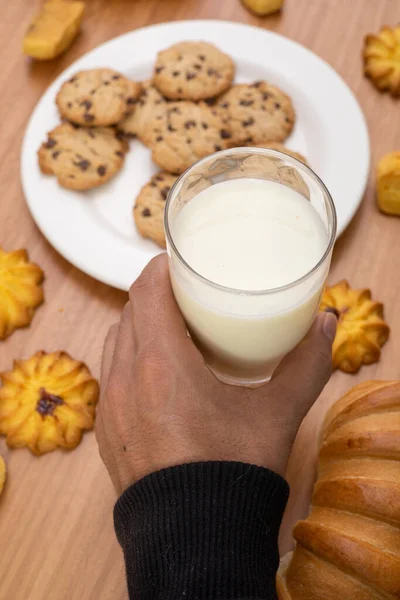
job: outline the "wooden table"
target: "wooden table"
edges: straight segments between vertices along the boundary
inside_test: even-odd
[[[372,141],[372,166],[383,153],[400,147],[399,102],[377,92],[363,76],[360,55],[364,33],[376,31],[383,23],[394,24],[398,22],[398,0],[286,0],[284,14],[263,19],[251,15],[235,0],[88,0],[83,32],[69,52],[58,60],[44,64],[33,63],[21,54],[21,40],[30,19],[40,5],[38,1],[15,0],[3,4],[0,26],[0,137],[0,243],[8,250],[25,247],[46,273],[45,291],[46,301],[36,315],[30,328],[18,331],[0,345],[0,370],[8,370],[16,357],[28,357],[40,348],[49,351],[63,349],[86,362],[98,376],[102,344],[109,325],[116,321],[126,299],[126,294],[99,283],[75,269],[53,250],[35,226],[26,207],[20,183],[19,160],[21,141],[29,115],[49,83],[75,59],[105,40],[138,27],[157,22],[196,18],[216,18],[248,23],[276,31],[303,44],[325,59],[341,74],[357,96],[366,114]],[[1,440],[0,450],[8,463],[9,479],[0,503],[0,600],[121,600],[127,598],[122,557],[114,535],[111,512],[116,495],[98,455],[94,434],[89,433],[75,452],[68,454],[57,451],[37,459],[25,450],[9,451]],[[304,424],[296,442],[288,475],[293,489],[282,533],[282,552],[290,546],[291,524],[306,512],[313,475],[317,433],[325,408],[355,383],[368,379],[400,378],[400,219],[381,215],[376,208],[373,168],[364,203],[349,228],[336,244],[330,281],[346,278],[355,286],[372,288],[375,297],[383,302],[392,333],[379,364],[364,368],[355,377],[336,372]]]

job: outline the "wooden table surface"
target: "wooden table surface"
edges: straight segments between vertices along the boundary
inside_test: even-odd
[[[336,372],[305,422],[297,439],[288,473],[292,491],[281,537],[282,552],[290,546],[291,524],[306,512],[313,477],[317,433],[325,408],[350,387],[363,380],[400,378],[400,219],[381,215],[376,208],[374,189],[374,167],[381,154],[400,148],[399,102],[377,92],[363,76],[360,55],[364,33],[377,31],[382,24],[397,24],[399,0],[286,0],[283,15],[261,19],[249,14],[237,0],[88,0],[83,32],[68,53],[57,60],[42,64],[32,62],[21,54],[21,41],[29,21],[40,5],[38,1],[14,0],[3,4],[0,27],[0,244],[7,250],[24,247],[45,272],[45,303],[37,313],[30,328],[15,332],[6,342],[0,343],[0,371],[10,369],[13,358],[28,357],[41,348],[50,351],[61,349],[86,362],[98,376],[102,345],[109,325],[116,321],[126,299],[125,294],[93,280],[70,265],[44,239],[34,224],[26,207],[20,183],[19,162],[21,141],[30,113],[50,82],[74,60],[100,43],[122,33],[151,23],[194,18],[218,18],[252,24],[278,32],[303,44],[328,61],[342,76],[355,93],[366,115],[372,142],[372,170],[366,195],[361,208],[335,249],[330,282],[346,277],[353,286],[371,287],[375,298],[384,302],[386,316],[391,328],[391,336],[379,364],[363,368],[355,377]],[[0,600],[121,600],[127,598],[122,557],[113,532],[112,513],[115,494],[98,454],[94,433],[88,433],[78,448],[70,454],[57,451],[37,459],[25,450],[9,451],[2,439],[0,449],[8,464],[9,478],[0,502]]]

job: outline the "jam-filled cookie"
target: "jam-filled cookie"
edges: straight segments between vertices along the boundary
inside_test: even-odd
[[[59,448],[70,450],[76,447],[81,440],[83,431],[93,429],[96,405],[99,393],[99,386],[84,363],[74,360],[64,352],[45,353],[38,352],[29,359],[15,361],[12,371],[0,374],[1,385],[0,390],[0,434],[5,435],[8,446],[12,448],[26,447],[34,454],[39,455]]]

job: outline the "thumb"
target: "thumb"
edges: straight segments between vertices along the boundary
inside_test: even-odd
[[[312,327],[302,342],[282,360],[274,373],[270,384],[277,388],[277,393],[284,391],[287,401],[296,403],[296,413],[300,423],[306,415],[319,396],[329,379],[332,371],[332,345],[336,334],[337,320],[333,313],[319,313],[316,317]]]

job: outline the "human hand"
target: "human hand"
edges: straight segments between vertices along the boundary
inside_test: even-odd
[[[170,284],[166,254],[153,259],[130,289],[128,302],[123,311],[120,323],[112,326],[106,339],[103,356],[100,401],[97,411],[96,432],[100,453],[118,493],[145,476],[160,469],[190,462],[205,461],[239,461],[269,468],[283,476],[298,428],[330,377],[332,360],[331,350],[336,328],[336,318],[332,313],[319,314],[307,336],[280,364],[269,383],[257,389],[233,387],[219,382],[205,365],[204,360],[186,331],[186,325],[175,301]]]

